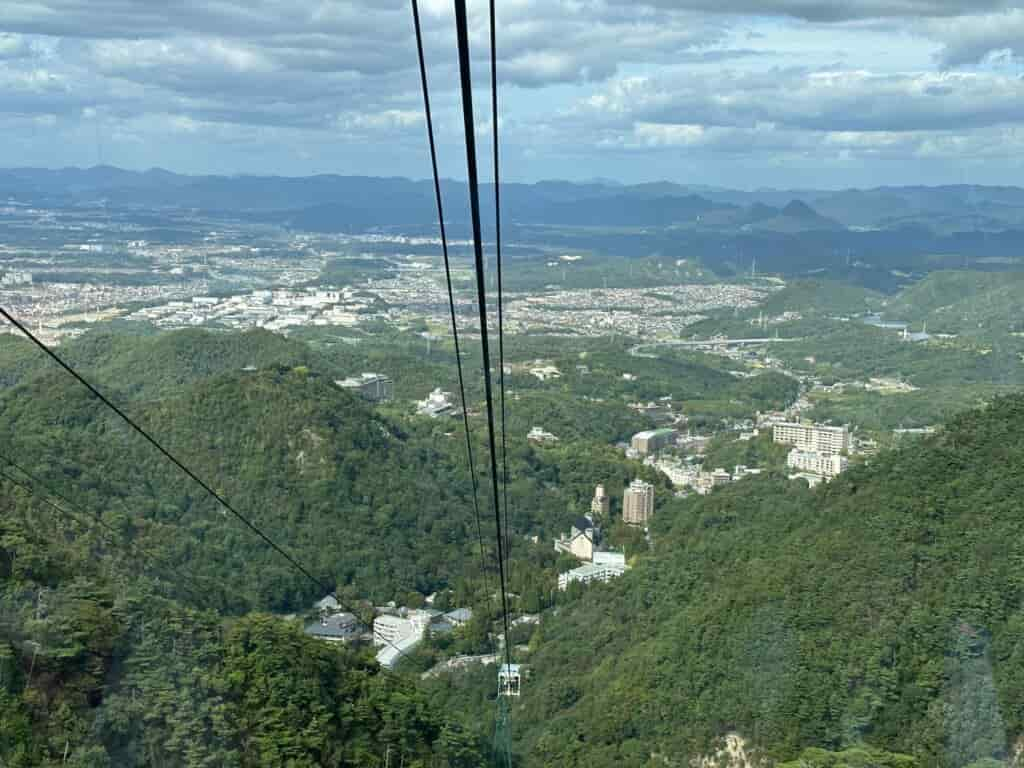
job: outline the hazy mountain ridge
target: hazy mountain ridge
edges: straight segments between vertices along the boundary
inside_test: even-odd
[[[1024,222],[1024,188],[970,185],[886,187],[832,191],[769,189],[749,191],[662,182],[625,185],[544,181],[532,184],[503,183],[503,213],[511,220],[526,224],[592,226],[667,226],[694,221],[700,215],[715,212],[735,212],[722,218],[718,226],[729,229],[766,219],[764,207],[774,208],[785,221],[775,227],[783,231],[854,226],[892,226],[904,222],[969,216],[986,221],[989,227],[1007,227]],[[70,204],[103,202],[115,206],[170,207],[262,213],[268,217],[311,228],[430,224],[435,214],[430,181],[327,174],[304,177],[258,176],[187,176],[159,169],[138,172],[99,166],[57,169],[19,168],[0,170],[0,195],[30,203]],[[455,221],[467,218],[468,200],[464,182],[445,180],[443,185],[448,211]],[[816,220],[790,208],[796,200],[821,216]],[[489,185],[484,184],[484,207],[492,205]]]

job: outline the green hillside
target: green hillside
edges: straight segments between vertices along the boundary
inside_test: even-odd
[[[793,381],[772,372],[747,380],[690,353],[618,359],[595,343],[584,357],[538,340],[513,359],[509,489],[516,537],[509,571],[514,611],[543,614],[541,626],[513,633],[529,672],[523,697],[512,708],[514,747],[521,766],[689,766],[737,733],[751,756],[802,768],[872,766],[957,768],[1008,761],[1024,731],[1024,469],[1024,395],[958,417],[937,437],[877,456],[815,491],[770,472],[702,497],[673,498],[666,479],[607,445],[639,424],[624,403],[669,394],[695,416],[779,405],[794,395]],[[340,651],[310,642],[284,614],[303,614],[320,594],[51,364],[11,339],[0,346],[8,377],[0,394],[0,448],[107,523],[108,532],[66,519],[4,480],[0,491],[0,765],[27,766],[487,765],[493,734],[493,666],[431,680],[383,675],[360,650]],[[314,572],[354,603],[415,602],[437,589],[486,618],[473,627],[482,639],[492,588],[482,576],[459,423],[402,416],[396,404],[376,409],[332,384],[338,373],[372,357],[369,349],[309,345],[263,333],[236,335],[187,332],[144,337],[87,335],[63,349],[149,429]],[[858,324],[858,346],[821,352],[815,365],[858,366],[857,376],[908,367],[947,386],[1014,380],[986,354],[909,345]],[[549,541],[588,507],[595,482],[603,482],[613,501],[608,536],[630,556],[634,570],[613,583],[559,593],[552,588],[559,566]],[[617,523],[623,486],[638,475],[658,485],[651,541]],[[776,446],[714,442],[710,460],[782,462]],[[541,353],[561,367],[562,378],[540,383],[521,366]],[[563,434],[554,446],[531,446],[523,432],[536,422]],[[395,344],[385,352],[415,371],[419,358]],[[483,420],[473,416],[473,441],[483,456]],[[423,670],[439,658],[433,639],[422,652]],[[449,647],[483,650],[470,636]],[[132,548],[156,554],[156,566]]]
[[[1024,306],[1024,272],[1007,272],[935,271],[902,292],[886,308],[886,315],[912,322],[915,326],[926,322],[930,331],[985,336],[1001,335],[1024,330],[1021,317]]]
[[[790,282],[782,289],[770,295],[754,315],[761,311],[767,314],[779,314],[786,311],[797,311],[807,315],[836,315],[861,313],[874,309],[881,300],[881,294],[866,288],[850,283],[824,279],[798,279]]]
[[[739,732],[754,754],[778,760],[795,759],[804,749],[855,750],[861,746],[914,756],[915,762],[850,760],[849,765],[964,766],[985,758],[1006,759],[1024,730],[1024,502],[1020,499],[1024,480],[1024,397],[1012,397],[956,419],[941,436],[899,452],[885,453],[812,493],[776,476],[746,481],[683,504],[675,515],[656,519],[653,553],[617,582],[595,587],[543,623],[531,657],[529,689],[512,713],[525,766],[613,766],[688,765],[728,733]],[[813,755],[802,765],[832,765],[846,762]]]
[[[249,374],[229,374],[182,388],[176,396],[129,407],[133,416],[218,490],[310,563],[316,574],[340,585],[355,584],[361,594],[390,599],[397,591],[443,584],[452,574],[452,567],[470,555],[469,477],[458,472],[443,452],[402,435],[391,424],[377,419],[363,403],[315,375],[284,368]],[[227,581],[233,594],[259,607],[294,610],[314,600],[313,588],[232,518],[227,518],[207,496],[65,375],[59,372],[34,380],[31,385],[14,388],[0,399],[0,442],[35,473],[49,478],[90,510],[103,510],[114,523],[167,546],[197,574]]]
[[[448,718],[409,683],[382,672],[365,653],[307,638],[294,621],[258,614],[227,623],[215,613],[197,611],[167,600],[158,582],[131,577],[127,563],[84,525],[77,525],[28,497],[5,499],[0,536],[0,765],[21,768],[56,765],[95,768],[134,766],[383,766],[393,758],[414,765],[438,764],[474,768],[483,762],[478,746],[457,721]]]
[[[180,387],[220,373],[236,372],[248,367],[263,368],[270,365],[305,366],[330,369],[324,358],[307,345],[264,330],[255,330],[239,333],[220,333],[201,330],[183,330],[153,335],[103,331],[90,332],[61,346],[59,351],[62,357],[105,388],[114,390],[119,397],[154,399],[174,393]],[[44,359],[37,349],[19,336],[0,337],[0,383],[9,386],[53,369],[53,365]]]
[[[6,479],[0,482],[0,762],[4,766],[259,765],[481,765],[490,735],[475,731],[482,721],[476,714],[452,720],[431,706],[412,685],[381,674],[361,653],[339,653],[305,639],[285,613],[303,616],[322,594],[37,351],[11,338],[0,349],[15,364],[0,396],[0,450],[72,500],[81,513],[67,518],[47,506],[40,485],[32,496]],[[431,591],[449,589],[448,600],[488,613],[490,582],[481,576],[468,470],[456,422],[391,417],[333,385],[338,360],[271,334],[228,335],[190,332],[141,337],[88,335],[61,349],[135,418],[312,572],[361,610],[371,601],[417,604]],[[514,529],[550,540],[586,508],[597,481],[615,495],[637,474],[658,484],[663,507],[668,482],[609,446],[573,442],[567,433],[565,443],[540,449],[519,438],[509,442]],[[556,558],[549,545],[532,545],[518,538],[513,547],[511,584],[519,610],[538,612],[549,605]],[[554,407],[551,420],[603,422],[604,414],[571,401],[561,405],[553,395],[533,402],[532,413]],[[482,420],[475,415],[473,441],[483,456]],[[25,478],[3,461],[4,474]],[[272,619],[252,611],[275,611]]]
[[[405,403],[378,410],[332,384],[339,370],[351,370],[348,348],[318,352],[306,344],[263,332],[231,335],[188,331],[147,337],[88,335],[60,349],[175,454],[309,566],[317,576],[356,597],[403,601],[412,591],[423,595],[480,577],[471,483],[457,420],[395,418],[412,409]],[[248,606],[278,610],[301,610],[321,595],[267,548],[40,353],[11,338],[0,350],[19,362],[15,385],[0,391],[0,441],[3,451],[136,541],[153,546],[209,584],[209,599],[219,608],[236,612]],[[588,403],[558,390],[531,389],[518,394],[510,420],[509,471],[516,488],[511,516],[518,531],[550,538],[566,527],[589,500],[597,481],[618,489],[639,473],[664,485],[666,481],[602,444],[575,441],[584,434],[611,441],[649,425],[621,402]],[[743,391],[774,404],[786,395],[695,366],[686,375],[725,377],[730,393]],[[538,422],[558,431],[564,442],[557,448],[538,448],[527,443],[525,433]],[[554,557],[548,548],[517,551],[535,566],[553,568]],[[483,457],[487,432],[479,408],[472,421],[475,450]],[[566,467],[587,467],[567,480]],[[549,472],[563,479],[551,485]],[[403,362],[415,369],[415,356]]]

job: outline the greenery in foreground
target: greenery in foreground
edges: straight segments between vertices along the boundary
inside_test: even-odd
[[[6,385],[0,396],[0,441],[4,452],[73,502],[78,512],[59,514],[45,504],[41,487],[4,462],[3,471],[35,487],[31,496],[5,478],[0,489],[0,759],[6,765],[377,765],[388,759],[411,765],[480,765],[489,736],[468,731],[463,721],[443,718],[412,686],[382,674],[362,656],[306,639],[289,619],[249,613],[254,609],[304,613],[322,593],[180,475],[78,385],[23,343],[4,340]],[[333,385],[335,363],[304,345],[264,333],[225,335],[189,332],[152,336],[86,337],[61,349],[135,419],[360,612],[369,601],[421,604],[424,596],[440,589],[450,605],[472,605],[480,617],[453,650],[481,650],[486,644],[492,578],[481,575],[468,472],[456,421],[393,420]],[[509,443],[516,531],[538,533],[546,542],[585,508],[596,481],[615,493],[638,474],[666,487],[664,480],[607,446],[572,444],[537,449],[520,439]],[[516,609],[537,613],[549,604],[556,559],[550,547],[515,542],[512,567]],[[88,520],[94,514],[103,520],[102,539]],[[482,456],[482,436],[475,428],[473,441]]]
[[[624,403],[668,395],[709,419],[776,406],[792,394],[782,377],[739,378],[697,356],[666,354],[662,361],[628,360],[641,374],[635,383],[622,380],[621,351],[544,340],[523,340],[515,364],[543,355],[563,369],[563,379],[542,383],[518,371],[511,377],[516,438],[510,446],[516,531],[541,535],[542,547],[515,541],[512,569],[516,610],[546,611],[541,626],[514,639],[529,646],[527,692],[512,712],[517,762],[524,766],[683,765],[716,749],[725,733],[740,732],[756,757],[810,768],[998,765],[1010,758],[1024,721],[1020,474],[1024,402],[1016,397],[963,417],[936,439],[883,454],[814,493],[774,475],[744,481],[702,499],[668,500],[666,482],[603,445],[641,426]],[[114,529],[102,539],[4,482],[0,489],[0,761],[13,765],[384,765],[477,765],[488,762],[493,733],[493,667],[421,682],[381,674],[365,655],[308,641],[290,621],[249,610],[304,611],[317,594],[66,380],[19,344],[0,343],[0,445]],[[486,649],[486,583],[480,574],[459,423],[412,419],[395,404],[374,410],[331,385],[337,375],[370,368],[375,355],[402,362],[411,377],[424,361],[411,346],[307,345],[263,333],[222,335],[190,332],[143,337],[86,337],[63,348],[127,409],[348,599],[413,601],[439,588],[483,617],[467,634],[431,640],[408,668],[417,673],[451,652]],[[637,565],[620,581],[551,598],[556,559],[545,542],[584,509],[599,479],[614,497],[612,533]],[[660,483],[652,552],[614,525],[622,485],[637,474]],[[781,461],[764,440],[712,444],[718,464]],[[940,375],[935,349],[901,345],[864,364],[886,366],[900,354]],[[530,447],[521,434],[536,422],[564,435],[557,447]],[[125,541],[154,551],[166,570],[129,555]],[[473,443],[483,451],[481,421],[476,416]],[[424,363],[445,371],[443,350]]]

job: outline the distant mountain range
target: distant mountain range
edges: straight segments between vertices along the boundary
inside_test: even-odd
[[[664,182],[630,185],[597,180],[588,182],[544,181],[532,184],[505,183],[502,188],[503,215],[510,224],[537,226],[670,228],[698,232],[741,233],[837,232],[846,229],[899,229],[914,225],[938,234],[977,230],[990,231],[1024,228],[1024,188],[963,185],[934,187],[909,186],[835,191],[806,189],[762,189],[748,191]],[[186,176],[159,169],[137,172],[106,166],[56,169],[20,168],[0,170],[0,198],[38,205],[67,206],[102,203],[113,207],[186,209],[249,216],[311,231],[364,231],[384,227],[433,227],[435,214],[431,182],[397,178],[326,175],[303,177],[255,176]],[[448,216],[457,228],[468,220],[468,198],[465,183],[447,180],[442,184]],[[483,200],[485,220],[492,216],[490,186],[484,185]]]

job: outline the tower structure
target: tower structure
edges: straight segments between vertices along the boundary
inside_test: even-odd
[[[624,490],[623,509],[623,521],[628,524],[641,526],[645,525],[653,515],[654,507],[654,486],[637,478]]]
[[[605,492],[603,484],[598,484],[595,489],[594,496],[591,503],[591,515],[597,520],[607,520],[610,508],[610,498]]]

